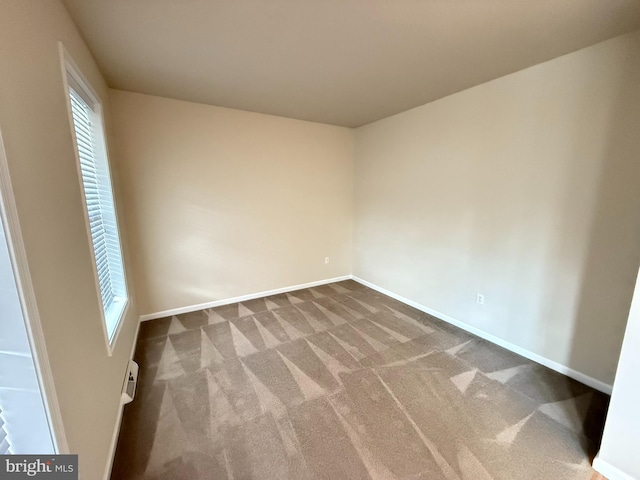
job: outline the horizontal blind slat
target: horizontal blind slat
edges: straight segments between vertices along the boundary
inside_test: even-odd
[[[8,432],[5,429],[5,424],[1,406],[0,409],[0,455],[10,454],[10,445],[8,436]]]

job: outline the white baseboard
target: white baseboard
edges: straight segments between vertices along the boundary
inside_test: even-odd
[[[587,385],[595,389],[610,395],[613,386],[540,355],[525,349],[449,316],[394,293],[365,280],[353,275],[346,275],[338,277],[297,285],[204,303],[172,309],[140,316],[140,321],[145,321],[177,315],[215,307],[293,291],[345,280],[352,279],[379,292],[389,296],[437,318],[538,363]]]
[[[593,464],[593,468],[599,473],[604,476],[609,480],[639,480],[620,470],[598,456],[595,457]]]
[[[201,310],[255,299],[272,295],[290,292],[297,290],[318,286],[345,280],[352,279],[352,275],[346,275],[344,276],[296,285],[235,297],[219,300],[193,305],[142,315],[140,317],[140,321],[147,321]]]
[[[121,426],[124,408],[124,404],[120,401],[116,422],[112,436],[105,469],[104,480],[110,480],[116,448]],[[134,356],[140,327],[141,320],[139,317],[136,327],[129,359],[132,360]],[[121,395],[119,395],[119,399],[121,399]],[[127,368],[129,363],[127,362]],[[126,375],[125,372],[122,373]]]
[[[352,279],[370,288],[411,306],[417,309],[493,343],[504,348],[576,380],[595,389],[610,395],[612,390],[612,385],[603,382],[585,374],[535,353],[518,346],[470,325],[408,299],[378,286],[356,276],[352,276]]]

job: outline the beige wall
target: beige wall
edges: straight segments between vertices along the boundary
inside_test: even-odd
[[[112,357],[108,356],[100,315],[100,310],[85,219],[58,51],[58,40],[62,41],[106,105],[108,90],[89,52],[61,4],[53,0],[1,0],[0,8],[0,124],[30,271],[70,451],[78,454],[82,479],[97,479],[103,477],[118,413],[120,392],[138,318],[135,302],[130,305]]]
[[[142,313],[147,314],[345,275],[351,273],[353,130],[349,129],[120,91],[111,91],[117,152],[123,166],[124,194],[134,255],[135,271]],[[328,255],[330,264],[323,264]]]
[[[612,383],[640,255],[640,32],[617,38],[357,129],[356,140],[354,274],[375,284],[544,357],[605,382]],[[476,293],[485,294],[485,305],[476,304]]]

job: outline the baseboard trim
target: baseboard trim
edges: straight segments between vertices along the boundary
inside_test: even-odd
[[[267,296],[290,292],[301,289],[308,288],[351,279],[353,275],[346,275],[338,277],[296,285],[265,291],[219,300],[193,305],[142,315],[140,317],[140,321],[147,321],[201,310],[250,300]]]
[[[115,454],[117,443],[121,427],[124,407],[124,404],[120,401],[115,427],[112,435],[109,452],[107,459],[107,464],[105,468],[104,480],[110,480]],[[141,321],[139,317],[136,327],[129,359],[133,360],[134,355],[140,328]],[[119,394],[119,399],[122,397]],[[127,363],[127,369],[128,367],[128,362]]]
[[[525,349],[447,315],[411,300],[354,275],[343,276],[270,290],[173,309],[147,314],[140,316],[140,322],[182,314],[268,296],[326,284],[351,279],[366,286],[446,322],[513,352],[518,354],[587,385],[595,389],[610,395],[612,390],[612,385],[608,384],[562,364]]]
[[[601,458],[597,455],[593,462],[593,467],[596,471],[604,476],[609,480],[638,480],[633,477],[620,470]]]
[[[411,306],[421,311],[464,330],[522,356],[576,380],[595,389],[610,395],[612,390],[612,385],[606,383],[535,353],[518,346],[470,325],[397,294],[374,284],[356,276],[352,275],[352,279],[370,288],[386,295]]]

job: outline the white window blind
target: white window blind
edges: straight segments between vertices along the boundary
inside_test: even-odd
[[[2,409],[0,407],[0,455],[11,454],[9,441],[7,437],[7,434],[4,428],[5,424],[2,413]]]
[[[73,85],[69,87],[70,102],[85,200],[97,276],[108,339],[111,344],[127,303],[127,297],[122,255],[117,227],[112,189],[102,130],[102,120],[97,107],[81,89]]]

